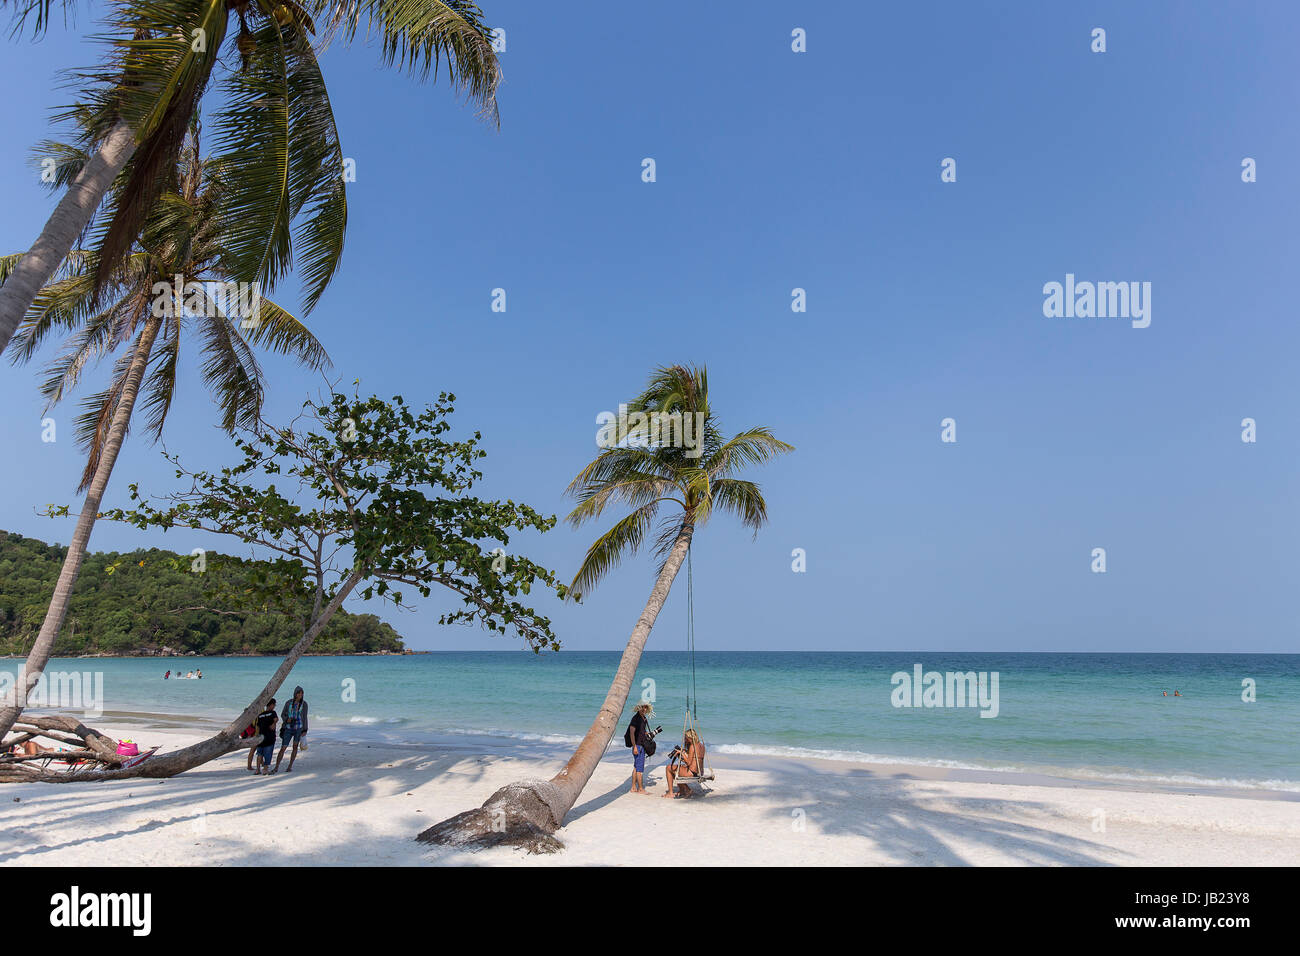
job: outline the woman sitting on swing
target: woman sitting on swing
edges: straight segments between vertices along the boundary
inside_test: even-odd
[[[671,759],[665,768],[667,791],[662,797],[690,796],[689,786],[678,782],[676,793],[674,789],[674,780],[699,777],[703,766],[705,749],[694,729],[686,729],[684,737],[683,746],[675,749]]]

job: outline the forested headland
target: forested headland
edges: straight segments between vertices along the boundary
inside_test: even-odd
[[[303,632],[312,615],[311,597],[305,594],[274,610],[244,607],[226,596],[248,592],[264,563],[208,551],[200,574],[194,571],[194,556],[156,548],[126,552],[88,552],[74,590],[69,613],[54,649],[55,656],[188,654],[207,655],[284,655]],[[25,655],[39,633],[67,548],[0,529],[0,654]],[[313,654],[404,653],[401,635],[373,614],[356,614],[340,609],[313,644]]]

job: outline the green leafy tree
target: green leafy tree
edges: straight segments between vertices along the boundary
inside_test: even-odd
[[[485,456],[478,433],[462,442],[446,439],[454,396],[443,393],[434,404],[415,413],[399,395],[389,401],[334,393],[305,403],[301,416],[288,426],[239,429],[234,440],[243,460],[218,472],[188,471],[174,455],[171,460],[188,489],[149,499],[132,486],[133,508],[108,511],[104,516],[142,528],[201,530],[232,539],[281,557],[249,580],[244,599],[258,604],[279,600],[288,592],[312,596],[311,622],[259,695],[218,736],[113,775],[171,776],[245,745],[237,738],[351,594],[401,604],[410,590],[427,597],[438,587],[459,596],[461,606],[442,615],[442,624],[476,624],[490,631],[512,632],[535,650],[560,647],[547,618],[519,601],[539,583],[563,598],[566,589],[549,570],[507,550],[515,532],[550,530],[555,520],[514,501],[484,501],[469,494],[481,476],[474,464]],[[504,562],[494,548],[506,549]]]
[[[193,554],[150,548],[128,552],[89,552],[68,610],[72,625],[63,630],[52,653],[60,657],[115,651],[129,655],[153,655],[168,647],[177,653],[287,655],[311,620],[313,602],[309,593],[286,595],[280,605],[255,605],[246,599],[254,573],[261,579],[272,571],[262,562],[217,552],[204,553],[201,564]],[[39,630],[65,549],[54,549],[52,558],[44,541],[0,531],[0,654],[24,654]],[[371,614],[353,614],[341,609],[325,628],[313,652],[345,654],[405,651],[401,637],[390,625]]]

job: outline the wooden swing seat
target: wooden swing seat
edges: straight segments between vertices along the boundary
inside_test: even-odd
[[[712,770],[708,770],[702,775],[688,775],[674,776],[674,787],[679,783],[685,783],[687,784],[714,780],[715,776]]]

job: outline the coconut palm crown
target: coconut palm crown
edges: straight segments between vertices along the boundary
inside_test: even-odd
[[[99,297],[93,291],[99,256],[93,251],[74,250],[59,277],[41,290],[9,346],[11,362],[29,362],[52,334],[70,332],[62,350],[49,365],[40,389],[49,409],[68,396],[86,372],[102,358],[122,348],[107,387],[83,400],[83,413],[76,421],[76,437],[88,455],[79,490],[85,490],[95,473],[136,352],[151,325],[157,325],[146,361],[149,369],[140,387],[150,437],[160,437],[175,394],[183,337],[193,336],[203,353],[202,379],[220,410],[222,427],[227,431],[257,421],[264,396],[264,376],[251,348],[257,345],[292,357],[313,370],[329,364],[325,349],[301,321],[272,300],[258,293],[255,318],[231,310],[225,297],[212,295],[212,282],[226,282],[231,278],[220,204],[227,193],[222,168],[203,160],[199,125],[194,122],[173,177],[144,224],[144,230]],[[179,275],[190,292],[160,315],[158,283],[173,287]],[[76,155],[74,147],[47,143],[47,151],[62,158]],[[0,257],[1,280],[20,255]]]
[[[661,562],[684,526],[699,528],[717,511],[731,514],[756,533],[767,522],[767,507],[757,483],[736,476],[747,467],[764,464],[778,455],[793,451],[793,446],[776,438],[768,427],[753,427],[726,439],[710,407],[707,368],[676,365],[657,368],[643,392],[626,406],[628,427],[619,431],[617,444],[606,448],[574,478],[566,492],[579,502],[567,518],[576,527],[599,517],[612,504],[624,505],[632,509],[591,545],[569,589],[571,599],[581,598],[624,558],[635,554],[652,530],[657,531],[653,550]],[[689,415],[703,427],[676,427]],[[658,428],[653,425],[652,414],[660,415]]]

